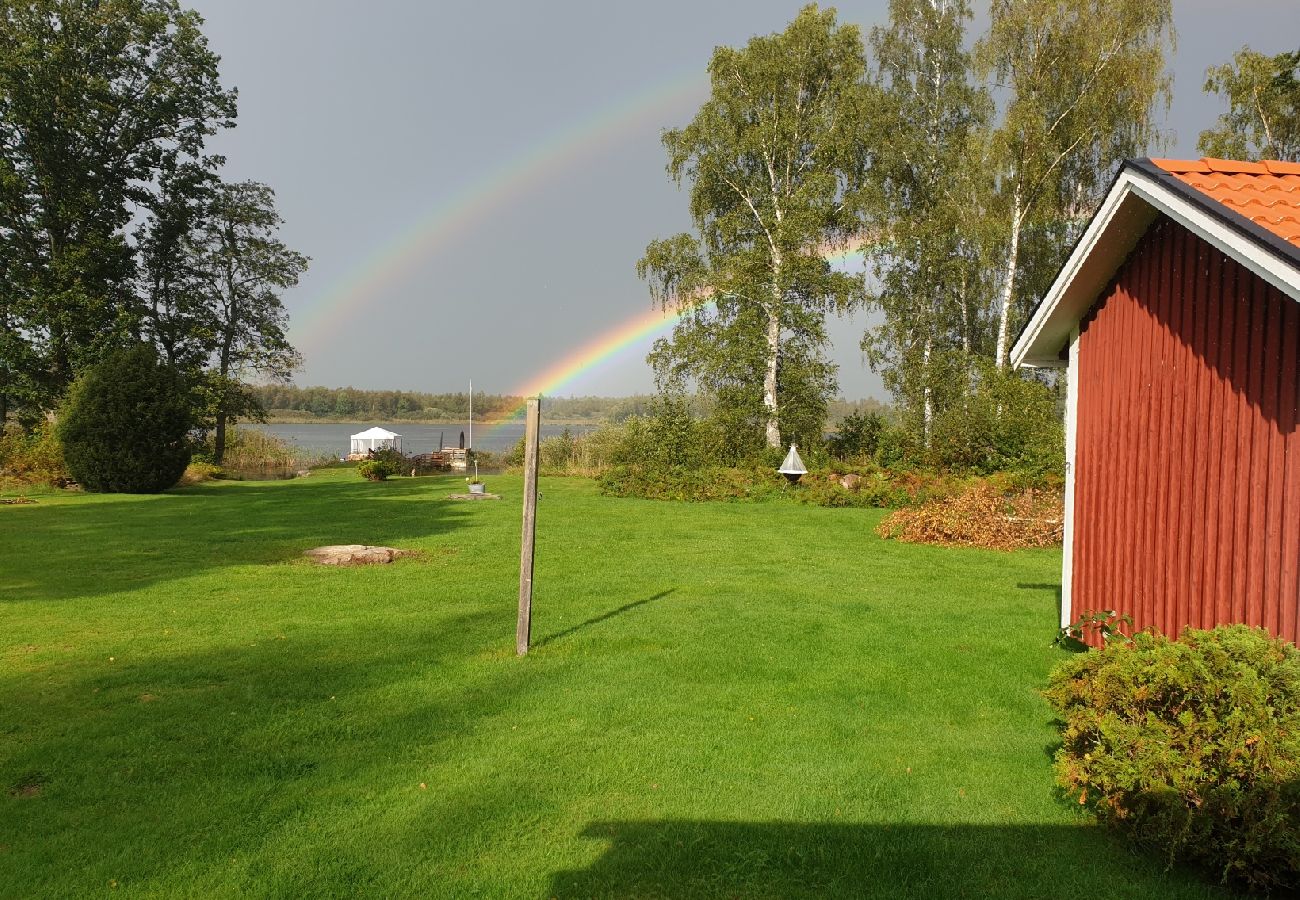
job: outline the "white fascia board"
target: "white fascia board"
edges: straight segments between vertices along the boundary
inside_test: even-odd
[[[1240,263],[1292,298],[1300,301],[1300,269],[1139,170],[1125,168],[1013,348],[1010,357],[1014,367],[1060,367],[1059,351],[1069,342],[1071,331],[1089,310],[1158,213],[1162,213]]]
[[[1076,476],[1078,453],[1078,413],[1081,384],[1079,378],[1079,329],[1076,325],[1071,331],[1069,339],[1065,426],[1065,478],[1062,569],[1060,603],[1060,628],[1068,628],[1073,622],[1073,575],[1076,503]]]

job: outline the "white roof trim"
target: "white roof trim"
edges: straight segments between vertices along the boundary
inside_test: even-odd
[[[1069,341],[1071,331],[1086,314],[1159,212],[1164,214],[1242,264],[1293,299],[1300,300],[1300,268],[1224,222],[1137,168],[1125,167],[1011,351],[1011,362],[1014,367],[1061,367],[1060,351]]]

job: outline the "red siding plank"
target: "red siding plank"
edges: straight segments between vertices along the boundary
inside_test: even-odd
[[[1167,630],[1164,607],[1168,596],[1166,583],[1168,546],[1165,535],[1168,508],[1166,494],[1169,464],[1168,460],[1171,395],[1171,380],[1169,376],[1171,349],[1171,330],[1169,326],[1173,305],[1170,283],[1172,262],[1171,245],[1171,225],[1166,221],[1161,223],[1158,262],[1156,266],[1154,308],[1156,321],[1153,333],[1154,351],[1151,358],[1152,398],[1152,428],[1144,437],[1151,444],[1148,459],[1147,519],[1136,524],[1143,529],[1150,563],[1149,593],[1142,625]]]
[[[1223,486],[1233,492],[1235,500],[1232,516],[1232,553],[1230,558],[1231,582],[1231,621],[1244,623],[1246,614],[1245,602],[1249,567],[1249,512],[1251,498],[1248,491],[1251,463],[1251,413],[1246,392],[1249,380],[1251,275],[1239,264],[1229,259],[1234,279],[1233,289],[1226,299],[1234,313],[1233,381],[1230,402],[1230,434],[1235,437],[1234,476]]]
[[[1279,590],[1279,621],[1278,634],[1294,642],[1300,640],[1297,621],[1300,616],[1300,439],[1297,435],[1297,406],[1300,400],[1300,303],[1284,301],[1280,368],[1279,432],[1283,441],[1281,503],[1282,529],[1280,542],[1281,564]]]
[[[1221,622],[1219,604],[1223,596],[1218,579],[1221,549],[1219,539],[1222,520],[1221,493],[1222,422],[1221,415],[1222,378],[1220,374],[1223,319],[1221,298],[1222,254],[1202,244],[1206,267],[1203,292],[1198,294],[1206,325],[1203,352],[1206,368],[1206,393],[1201,413],[1206,429],[1206,462],[1200,470],[1203,499],[1202,512],[1205,529],[1202,569],[1203,621]]]
[[[1243,399],[1249,406],[1249,416],[1244,426],[1249,430],[1251,445],[1250,477],[1243,490],[1247,503],[1246,586],[1242,600],[1245,610],[1243,621],[1254,626],[1264,625],[1263,606],[1265,555],[1268,528],[1265,516],[1268,484],[1268,433],[1267,411],[1269,379],[1264,374],[1267,367],[1265,333],[1267,302],[1267,283],[1253,276],[1250,280],[1250,337],[1249,374],[1246,393]]]
[[[1283,439],[1279,429],[1281,382],[1281,346],[1283,322],[1282,303],[1288,302],[1275,288],[1261,282],[1264,296],[1264,350],[1262,362],[1263,386],[1261,400],[1263,443],[1265,452],[1263,498],[1257,505],[1263,521],[1263,574],[1263,584],[1257,602],[1261,605],[1260,622],[1274,634],[1279,628],[1280,603],[1266,604],[1264,598],[1279,597],[1281,568],[1281,533],[1282,527],[1281,498],[1284,487]]]
[[[1216,501],[1216,519],[1218,523],[1218,541],[1210,547],[1215,552],[1217,577],[1215,586],[1216,624],[1233,622],[1232,591],[1234,517],[1236,497],[1235,472],[1236,449],[1235,412],[1231,379],[1236,317],[1233,312],[1236,308],[1232,295],[1235,288],[1234,270],[1225,256],[1216,251],[1219,277],[1213,284],[1216,290],[1214,300],[1218,310],[1219,340],[1218,389],[1212,411],[1212,422],[1218,447],[1218,457]]]

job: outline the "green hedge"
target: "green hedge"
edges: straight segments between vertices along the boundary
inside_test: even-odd
[[[1063,745],[1055,756],[1058,781],[1071,798],[1093,810],[1102,822],[1122,827],[1139,842],[1160,851],[1170,864],[1183,860],[1210,867],[1221,879],[1266,892],[1300,888],[1300,651],[1260,630],[1237,625],[1206,631],[1188,629],[1178,641],[1148,631],[1135,636],[1132,643],[1116,643],[1080,655],[1059,666],[1045,695],[1063,719]]]

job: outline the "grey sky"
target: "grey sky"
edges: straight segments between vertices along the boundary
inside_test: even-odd
[[[686,196],[666,179],[660,129],[687,122],[706,93],[705,68],[713,47],[783,28],[800,6],[798,0],[599,2],[432,3],[398,0],[189,0],[205,16],[210,44],[223,58],[223,80],[240,90],[239,126],[214,146],[228,157],[228,176],[265,181],[276,190],[289,244],[314,258],[311,270],[288,298],[293,338],[305,355],[297,383],[453,391],[472,377],[477,390],[515,392],[587,345],[650,308],[633,266],[649,240],[688,228]],[[1217,101],[1200,92],[1206,66],[1227,60],[1243,44],[1272,54],[1300,45],[1299,0],[1238,0],[1229,16],[1220,0],[1175,0],[1178,42],[1170,156],[1195,156],[1196,135],[1221,112]],[[649,336],[557,389],[559,394],[616,394],[650,390]],[[863,324],[862,319],[832,323],[832,338],[844,396],[884,396],[878,379],[864,367],[857,347]],[[837,3],[841,20],[869,28],[886,20],[887,0]],[[410,250],[393,266],[391,252],[405,240]]]

